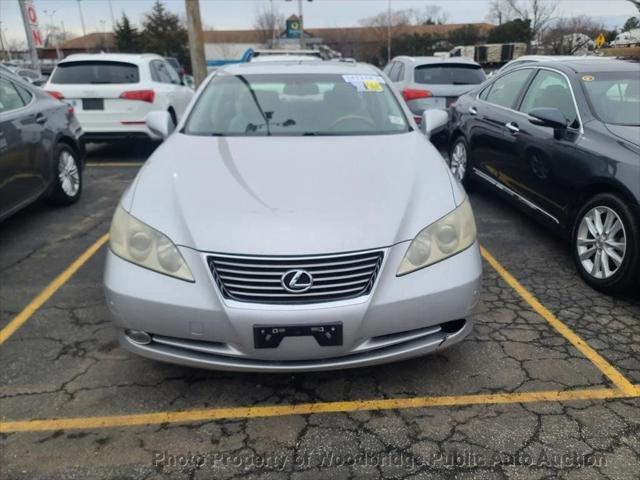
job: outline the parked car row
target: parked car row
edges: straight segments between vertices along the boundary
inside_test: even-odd
[[[570,240],[572,252],[580,275],[592,287],[611,292],[637,287],[640,281],[640,64],[634,61],[575,58],[567,60],[534,60],[504,69],[488,81],[459,98],[451,108],[449,129],[450,139],[449,161],[452,173],[467,186],[476,181],[489,185],[547,225]]]
[[[178,123],[193,95],[193,89],[185,85],[176,69],[161,56],[153,54],[76,54],[68,57],[58,63],[44,88],[52,96],[74,107],[76,114],[85,134],[85,142],[104,141],[132,138],[158,139],[147,127],[145,121],[148,113],[154,111],[165,111],[169,113],[174,126]]]
[[[82,190],[82,171],[84,166],[85,154],[81,128],[73,112],[73,108],[54,99],[38,88],[21,80],[18,76],[0,71],[0,221],[22,208],[43,197],[56,204],[68,205],[78,200]]]

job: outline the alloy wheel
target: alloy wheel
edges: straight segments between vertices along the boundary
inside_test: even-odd
[[[62,191],[69,197],[74,197],[77,193],[80,187],[80,175],[78,167],[74,158],[71,153],[64,149],[60,154],[58,162],[58,177]]]
[[[576,246],[581,265],[588,274],[597,279],[608,279],[617,273],[623,262],[627,246],[627,238],[623,223],[619,215],[611,208],[604,206],[598,206],[589,210],[581,220],[577,233]]]
[[[465,144],[461,140],[455,144],[455,145],[451,154],[451,158],[450,167],[451,171],[456,178],[461,181],[463,180],[466,172],[467,164],[467,153]]]

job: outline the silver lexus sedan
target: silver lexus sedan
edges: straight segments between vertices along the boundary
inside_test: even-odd
[[[362,64],[334,62],[269,62],[232,65],[219,70],[203,83],[175,132],[170,131],[170,118],[161,111],[147,116],[148,126],[167,139],[148,160],[122,198],[113,218],[104,280],[107,299],[122,346],[145,357],[194,367],[265,372],[324,370],[365,366],[410,358],[443,349],[463,339],[473,327],[469,317],[477,301],[481,277],[481,262],[472,210],[465,193],[425,134],[446,122],[435,110],[425,112],[421,132],[401,98],[378,68]]]

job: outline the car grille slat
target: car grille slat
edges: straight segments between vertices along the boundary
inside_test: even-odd
[[[359,252],[361,253],[300,257],[263,257],[213,254],[206,257],[214,279],[224,298],[243,302],[258,303],[291,304],[329,302],[353,298],[370,294],[382,264],[384,253],[380,251]],[[299,292],[293,292],[283,288],[282,277],[291,270],[304,270],[313,277],[312,285],[306,290]]]

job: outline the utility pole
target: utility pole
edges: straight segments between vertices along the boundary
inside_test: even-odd
[[[198,86],[203,82],[207,75],[207,69],[204,48],[204,37],[202,29],[199,0],[185,0],[187,23],[191,64],[195,85]]]
[[[34,38],[34,31],[32,28],[32,23],[29,17],[27,2],[24,0],[20,0],[19,3],[29,48],[31,60],[31,68],[40,74],[41,72],[39,59]],[[29,3],[29,7],[31,10],[34,17],[33,19],[35,24],[35,12],[30,2]]]

